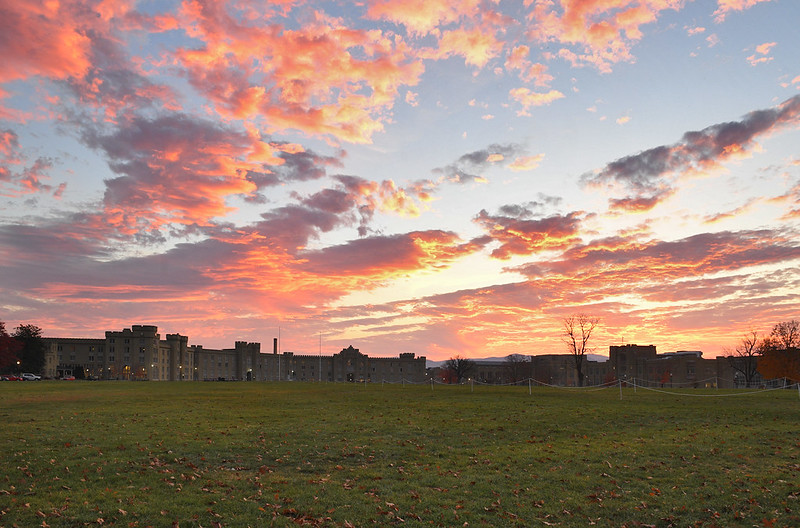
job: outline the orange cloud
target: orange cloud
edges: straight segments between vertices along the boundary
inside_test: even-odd
[[[767,56],[771,50],[777,43],[773,42],[769,42],[756,46],[756,54],[747,57],[747,61],[754,66],[758,64],[772,61],[772,57]]]
[[[537,93],[523,87],[514,89],[509,92],[510,97],[515,101],[521,104],[523,107],[519,114],[526,115],[531,107],[547,105],[554,101],[564,97],[564,94],[556,90],[551,90],[546,93]]]
[[[480,68],[484,67],[490,60],[499,55],[503,45],[488,28],[475,27],[470,29],[461,28],[444,32],[438,43],[438,49],[431,54],[431,58],[441,59],[456,55],[464,57],[466,64]]]
[[[613,2],[602,0],[562,0],[561,5],[563,11],[558,13],[554,2],[536,3],[530,15],[532,22],[529,36],[533,39],[544,41],[554,41],[579,47],[578,54],[566,49],[575,65],[590,64],[602,71],[610,71],[612,65],[618,62],[632,60],[631,46],[642,37],[641,26],[655,21],[661,11],[669,9],[678,10],[682,5],[681,0],[617,0]]]
[[[713,15],[717,23],[722,22],[729,13],[735,11],[742,11],[751,8],[760,3],[772,1],[770,0],[718,0],[718,7]]]
[[[204,43],[201,47],[178,50],[177,59],[186,70],[194,87],[210,98],[218,112],[238,119],[253,120],[263,117],[271,130],[298,129],[310,134],[326,135],[344,141],[364,144],[383,127],[382,118],[398,97],[400,87],[416,85],[424,67],[400,37],[374,30],[355,30],[345,26],[342,21],[317,12],[302,29],[288,30],[276,25],[252,25],[234,18],[221,4],[206,5],[186,3],[181,16],[189,34]]]
[[[85,139],[88,145],[104,151],[118,177],[106,181],[104,204],[108,223],[125,232],[160,230],[170,225],[207,226],[216,218],[222,218],[232,210],[225,200],[232,195],[252,195],[258,190],[261,180],[252,174],[267,171],[263,162],[273,162],[272,170],[287,174],[295,168],[285,162],[304,157],[306,153],[288,154],[276,150],[257,135],[240,133],[214,123],[178,114],[165,116],[154,120],[136,119],[110,134],[99,131],[87,132]]]
[[[579,237],[580,218],[578,214],[570,214],[566,216],[557,215],[540,219],[529,218],[531,211],[521,211],[514,215],[490,215],[483,209],[474,220],[482,226],[488,237],[500,243],[500,246],[492,251],[492,257],[500,259],[507,259],[514,255],[527,255],[545,251],[565,249],[578,241]]]
[[[523,171],[532,170],[539,166],[539,165],[544,158],[544,154],[540,154],[532,156],[523,156],[516,159],[509,165],[509,169],[513,171]]]
[[[0,41],[0,56],[4,56],[4,65],[0,72],[0,83],[35,76],[41,76],[56,79],[64,79],[83,76],[91,66],[90,51],[90,40],[82,29],[82,25],[71,10],[70,4],[51,2],[20,0],[11,0],[0,7],[0,34],[5,35]]]
[[[505,65],[506,69],[511,70],[518,70],[520,73],[520,78],[526,82],[534,82],[535,85],[541,87],[547,87],[554,78],[547,73],[547,67],[539,63],[532,63],[528,59],[530,52],[530,48],[526,45],[521,45],[515,47],[508,55]]]
[[[471,18],[476,15],[480,2],[476,0],[458,0],[454,1],[446,0],[377,0],[369,4],[367,14],[369,18],[388,21],[403,25],[410,34],[417,35],[426,35],[443,26],[455,23],[462,18]]]

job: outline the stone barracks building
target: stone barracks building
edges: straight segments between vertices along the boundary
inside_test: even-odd
[[[426,381],[426,357],[402,352],[398,357],[388,358],[369,357],[351,346],[332,356],[302,355],[289,352],[278,353],[276,339],[271,353],[262,353],[260,343],[236,342],[233,349],[209,349],[199,345],[189,345],[187,336],[168,334],[162,340],[156,325],[134,325],[121,331],[107,331],[104,338],[44,338],[47,346],[44,376],[54,378],[81,372],[86,378],[105,380],[201,381],[210,380],[287,381],[368,382],[405,382],[418,383]]]

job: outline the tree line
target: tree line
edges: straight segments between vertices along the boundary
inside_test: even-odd
[[[800,323],[797,319],[775,324],[770,333],[762,336],[755,330],[750,331],[742,337],[737,345],[731,350],[726,350],[726,357],[731,367],[741,374],[748,386],[757,380],[759,374],[764,379],[775,379],[784,378],[788,380],[800,382]]]
[[[10,335],[6,329],[5,323],[0,320],[0,373],[12,373],[29,372],[38,374],[44,370],[46,345],[42,335],[42,329],[37,326],[29,324],[19,325]]]

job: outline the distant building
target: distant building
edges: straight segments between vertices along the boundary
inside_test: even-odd
[[[701,351],[681,351],[658,354],[654,345],[641,346],[634,344],[609,347],[609,362],[614,375],[618,379],[652,387],[735,388],[742,385],[726,357],[719,357],[712,359],[703,359]]]
[[[117,380],[185,381],[192,380],[301,381],[425,382],[426,378],[426,357],[404,352],[393,358],[371,358],[351,346],[332,356],[312,355],[300,355],[290,352],[278,353],[275,339],[272,354],[262,353],[260,343],[236,342],[233,349],[209,349],[199,345],[188,345],[188,337],[177,334],[167,334],[162,341],[155,325],[134,325],[129,329],[105,332],[105,338],[44,338],[47,346],[44,376],[52,378],[75,375],[92,379]]]

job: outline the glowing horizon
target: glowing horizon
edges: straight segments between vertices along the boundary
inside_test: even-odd
[[[160,333],[188,334],[191,344],[224,349],[240,339],[270,345],[281,327],[283,350],[317,353],[321,335],[327,356],[351,345],[374,357],[414,352],[431,360],[567,352],[560,338],[563,317],[584,312],[602,320],[590,344],[599,355],[620,342],[657,345],[658,351],[701,350],[707,358],[722,354],[752,328],[766,334],[775,323],[800,318],[800,36],[796,29],[800,5],[782,0],[722,0],[705,4],[670,0],[508,2],[371,0],[365,4],[191,0],[45,2],[12,0],[3,7],[0,82],[0,318],[7,326],[38,324],[47,336],[88,337],[138,324],[158,325]]]

